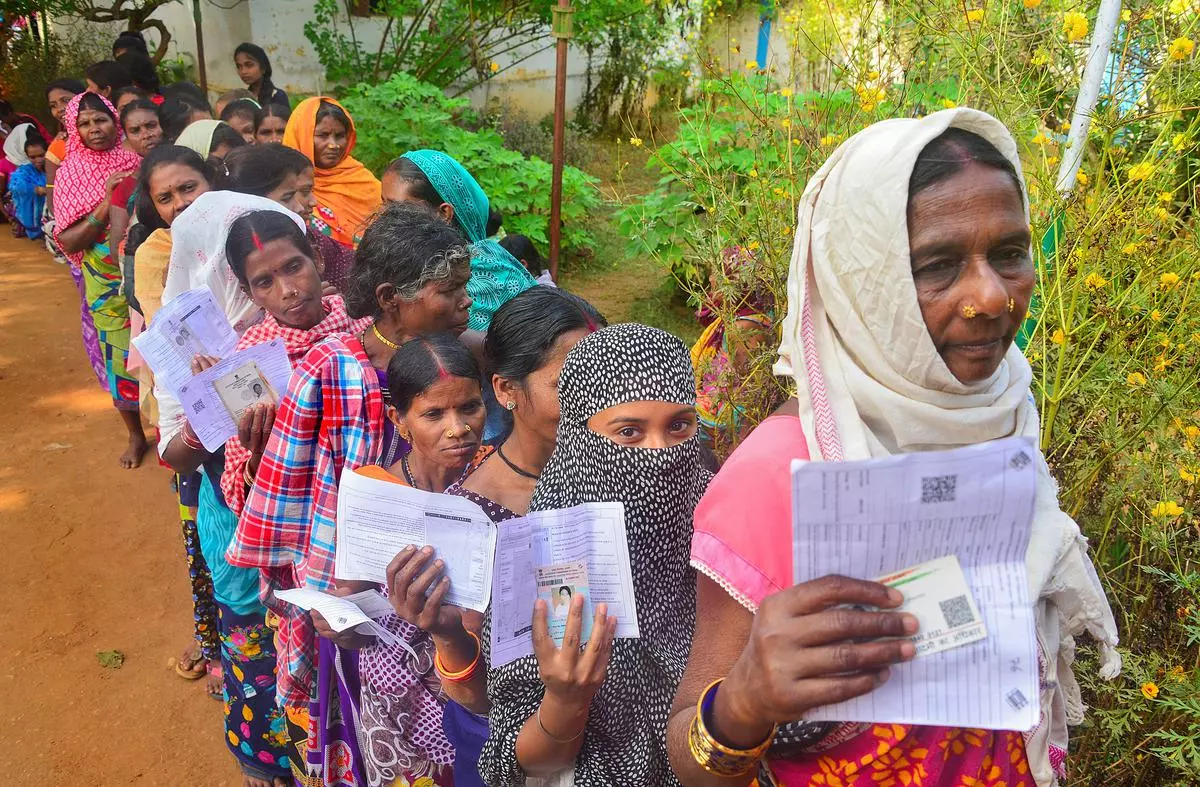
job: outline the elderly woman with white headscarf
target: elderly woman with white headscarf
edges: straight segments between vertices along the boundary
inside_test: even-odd
[[[697,624],[689,663],[677,693],[667,737],[672,766],[684,785],[910,784],[1053,785],[1063,777],[1068,723],[1079,723],[1083,711],[1072,667],[1075,635],[1087,631],[1099,644],[1103,677],[1120,671],[1116,626],[1076,523],[1058,507],[1056,486],[1039,455],[1036,503],[1027,566],[1041,670],[1040,721],[1030,732],[887,724],[806,723],[800,720],[817,707],[869,693],[889,678],[889,668],[914,658],[915,617],[896,612],[901,594],[878,583],[833,576],[792,584],[790,463],[794,458],[837,461],[952,448],[1018,435],[1038,439],[1038,416],[1030,392],[1031,368],[1013,342],[1030,300],[1035,280],[1027,202],[1015,143],[1004,125],[982,112],[957,108],[919,119],[894,119],[875,124],[846,141],[809,182],[801,202],[788,286],[789,306],[776,373],[795,380],[796,397],[756,429],[727,462],[696,511],[691,564],[698,569]],[[848,611],[846,605],[873,607],[881,611]]]

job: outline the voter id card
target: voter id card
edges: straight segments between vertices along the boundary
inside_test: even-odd
[[[927,656],[985,639],[987,632],[958,559],[955,555],[950,555],[877,578],[875,581],[896,589],[904,595],[903,605],[897,610],[914,615],[919,621],[919,631],[912,639],[916,647],[916,657]]]

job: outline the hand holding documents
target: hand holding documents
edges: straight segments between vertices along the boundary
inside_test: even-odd
[[[306,610],[319,612],[335,632],[340,632],[353,628],[360,633],[374,635],[387,644],[398,644],[397,638],[389,631],[374,621],[393,612],[384,595],[375,590],[369,590],[347,596],[337,596],[308,588],[297,588],[288,590],[275,591],[276,598]]]
[[[618,618],[616,637],[639,637],[636,608],[622,505],[618,503],[591,503],[564,510],[536,512],[495,526],[480,507],[465,498],[431,493],[345,471],[339,486],[335,575],[339,579],[385,583],[388,564],[407,546],[431,546],[443,563],[451,585],[444,603],[483,612],[491,605],[492,629],[491,666],[499,666],[533,653],[531,632],[534,606],[541,590],[548,601],[551,586],[561,605],[565,597],[578,593],[586,598],[585,619],[590,626],[595,604],[607,603],[609,615]],[[565,619],[559,624],[551,622],[551,632],[561,642]]]
[[[1024,438],[1012,438],[950,451],[906,454],[881,459],[835,463],[795,462],[793,466],[793,565],[796,584],[834,573],[880,581],[906,594],[903,609],[920,620],[915,660],[894,666],[888,682],[861,697],[814,709],[804,719],[814,721],[862,721],[1017,730],[1033,729],[1039,717],[1039,690],[1033,607],[1028,595],[1025,558],[1032,521],[1035,483],[1033,447]]]
[[[192,428],[208,451],[216,451],[230,438],[236,435],[238,421],[247,408],[261,402],[277,404],[287,389],[292,370],[282,339],[274,339],[233,353],[191,378],[178,388],[177,395]]]
[[[208,288],[198,288],[183,293],[166,304],[156,313],[152,324],[133,340],[133,344],[151,368],[159,382],[176,395],[179,388],[192,378],[191,363],[197,354],[222,358],[234,352],[239,339]]]

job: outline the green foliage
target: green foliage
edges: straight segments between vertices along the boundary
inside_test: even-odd
[[[380,85],[359,84],[350,89],[342,102],[353,117],[372,119],[359,124],[355,156],[378,174],[396,157],[406,151],[425,148],[441,150],[456,158],[481,184],[495,209],[503,213],[505,231],[529,236],[540,248],[547,248],[550,205],[551,165],[538,157],[527,157],[503,146],[503,137],[490,127],[471,131],[456,124],[470,115],[467,100],[446,98],[441,90],[405,74],[398,74]],[[588,224],[599,203],[596,179],[573,167],[565,167],[563,179],[563,248],[590,249],[595,245]]]
[[[20,111],[35,115],[51,130],[57,130],[57,124],[49,114],[44,87],[57,78],[82,75],[87,66],[110,55],[111,40],[108,35],[82,25],[61,26],[50,33],[46,39],[39,40],[25,33],[13,40],[7,52],[8,59],[0,65],[0,93]]]
[[[1041,414],[1041,444],[1061,485],[1061,504],[1081,523],[1117,619],[1127,669],[1115,682],[1096,680],[1094,655],[1084,642],[1078,669],[1090,708],[1087,725],[1074,732],[1071,766],[1073,784],[1192,784],[1200,782],[1200,613],[1200,310],[1200,256],[1196,238],[1200,168],[1200,57],[1194,47],[1200,16],[1193,0],[1128,1],[1101,102],[1094,112],[1080,179],[1061,196],[1055,185],[1090,35],[1079,32],[1077,13],[1094,27],[1097,0],[988,3],[951,0],[898,0],[885,6],[866,0],[780,6],[778,20],[789,56],[771,64],[748,63],[722,30],[721,0],[706,3],[707,33],[698,44],[705,75],[691,85],[694,104],[677,112],[678,130],[658,143],[651,165],[660,181],[650,195],[622,197],[621,228],[637,249],[672,267],[685,290],[728,324],[750,294],[770,293],[782,314],[798,204],[806,183],[841,141],[879,119],[922,115],[955,104],[987,110],[1009,125],[1021,148],[1035,238],[1059,226],[1060,240],[1037,253],[1040,311],[1026,353],[1034,367],[1033,391]],[[766,341],[734,380],[720,383],[753,422],[787,383],[769,375],[776,341]],[[750,251],[750,261],[731,271],[716,263],[731,245]]]

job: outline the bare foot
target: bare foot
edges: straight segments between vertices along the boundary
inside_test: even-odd
[[[128,445],[125,451],[121,456],[119,461],[124,469],[134,469],[140,466],[142,459],[149,449],[149,444],[144,435],[136,434],[138,435],[131,435]]]
[[[270,781],[262,779],[243,773],[243,787],[274,787],[273,781]]]
[[[211,698],[220,701],[224,701],[224,689],[223,674],[219,668],[214,670],[210,663],[205,682],[206,691]]]

